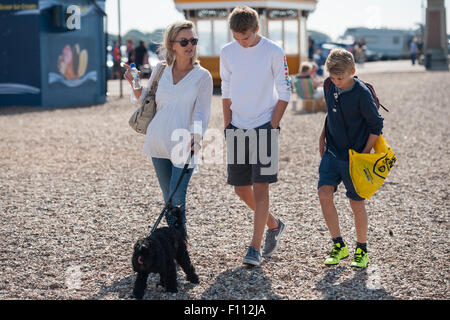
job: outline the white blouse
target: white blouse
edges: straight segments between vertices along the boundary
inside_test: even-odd
[[[203,136],[207,128],[209,122],[213,88],[213,82],[209,71],[197,64],[176,84],[173,83],[172,65],[166,67],[159,81],[156,96],[157,111],[153,119],[148,126],[143,149],[142,154],[147,157],[152,157],[170,159],[174,166],[182,168],[186,162],[191,138],[191,133],[199,134]],[[137,100],[132,90],[131,97],[131,102],[140,106],[148,94],[152,83],[157,71],[161,67],[161,62],[154,69],[146,87],[144,87],[139,98]],[[193,167],[192,162],[190,167]]]

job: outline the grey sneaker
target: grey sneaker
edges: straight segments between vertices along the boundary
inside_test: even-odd
[[[243,260],[243,263],[246,264],[255,266],[259,266],[261,263],[261,255],[259,251],[255,248],[249,245],[247,253]]]
[[[279,227],[275,230],[268,230],[266,231],[266,235],[265,242],[263,250],[263,255],[264,257],[268,257],[272,255],[276,250],[278,247],[280,238],[285,228],[285,225],[279,219]]]

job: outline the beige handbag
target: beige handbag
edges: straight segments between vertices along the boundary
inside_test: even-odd
[[[129,125],[138,133],[142,134],[146,134],[147,128],[156,113],[156,100],[155,96],[159,81],[166,66],[166,63],[162,63],[160,67],[157,71],[157,73],[153,81],[149,92],[143,103],[133,114],[129,120]]]

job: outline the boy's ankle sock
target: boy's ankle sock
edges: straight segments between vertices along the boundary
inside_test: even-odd
[[[334,244],[339,243],[341,247],[341,248],[346,246],[341,236],[334,238],[332,238],[332,240]]]
[[[365,252],[367,253],[367,245],[366,243],[362,243],[356,242],[356,248],[360,248],[361,249]]]

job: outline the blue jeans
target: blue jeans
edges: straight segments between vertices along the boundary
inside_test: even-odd
[[[152,157],[152,160],[154,167],[164,199],[164,202],[167,204],[170,196],[174,189],[183,170],[183,168],[175,167],[169,159],[160,158],[156,158]],[[191,176],[193,172],[193,169],[188,169],[187,173],[184,176],[177,190],[173,196],[171,205],[176,206],[180,206],[182,210],[183,214],[183,223],[185,223],[185,211],[186,195],[188,186]]]

